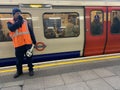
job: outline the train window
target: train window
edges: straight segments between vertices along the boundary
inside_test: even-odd
[[[11,39],[9,35],[9,31],[7,25],[8,20],[12,19],[12,17],[13,17],[11,13],[0,13],[0,42],[11,41]],[[26,19],[27,19],[28,23],[28,24],[32,26],[32,21],[30,15],[31,14],[22,14],[23,18]]]
[[[98,11],[94,10],[95,11],[91,11],[91,33],[93,36],[100,35],[103,33],[103,12],[99,10]]]
[[[65,12],[62,12],[58,13],[44,13],[43,17],[44,25],[44,31],[45,37],[49,39],[52,38],[62,38],[71,37],[75,37],[79,36],[80,32],[80,28],[79,24],[80,26],[79,21],[80,23],[79,18],[79,14],[75,12],[71,12],[67,13]]]
[[[120,34],[120,11],[112,11],[111,16],[111,33],[114,34]]]

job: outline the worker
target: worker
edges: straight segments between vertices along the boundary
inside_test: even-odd
[[[15,76],[14,74],[14,78],[16,78],[22,75],[23,73],[22,65],[23,63],[24,58],[28,59],[26,60],[29,68],[28,67],[29,73],[29,75],[32,76],[34,75],[34,73],[32,61],[32,56],[28,57],[26,54],[27,50],[28,50],[32,47],[32,43],[34,45],[36,45],[36,40],[32,29],[29,25],[26,20],[24,20],[21,14],[21,10],[20,9],[15,7],[15,9],[14,7],[12,11],[13,17],[13,19],[8,21],[7,24],[9,30],[9,34],[13,42],[14,48],[15,48],[16,64],[16,68],[17,70]]]

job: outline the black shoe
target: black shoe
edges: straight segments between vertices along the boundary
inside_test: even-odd
[[[16,78],[23,74],[23,73],[24,72],[20,73],[17,72],[14,76],[14,78]]]
[[[34,75],[34,71],[29,71],[29,76],[33,76]]]

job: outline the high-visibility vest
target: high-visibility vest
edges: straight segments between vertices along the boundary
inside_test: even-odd
[[[26,44],[32,44],[32,42],[29,30],[28,29],[27,21],[25,19],[21,27],[16,30],[15,32],[11,32],[10,30],[9,34],[12,39],[13,43],[13,44],[15,48],[18,47],[22,46]],[[10,23],[14,24],[14,21],[12,20],[8,22],[12,22]]]

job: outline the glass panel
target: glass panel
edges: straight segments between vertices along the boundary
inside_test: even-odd
[[[103,32],[103,12],[101,11],[92,11],[91,14],[91,34],[95,36],[97,35],[101,35]]]
[[[49,39],[50,38],[57,38],[72,37],[77,37],[80,33],[79,27],[80,29],[79,22],[79,14],[74,12],[67,13],[61,12],[63,13],[45,13],[43,18],[44,24],[44,29],[45,37]]]
[[[7,26],[7,22],[11,19],[13,18],[12,14],[10,14],[0,13],[0,42],[9,41],[11,41],[11,39],[9,35],[9,31]],[[32,22],[31,18],[29,14],[22,14],[23,18],[27,20],[29,25],[32,26]]]
[[[120,11],[112,11],[111,16],[111,33],[114,34],[120,34]]]

